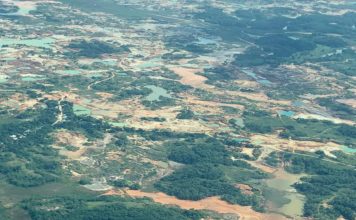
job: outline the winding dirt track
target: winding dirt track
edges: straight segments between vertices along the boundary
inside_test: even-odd
[[[61,103],[64,99],[63,95],[62,97],[59,101],[58,99],[58,107],[59,113],[57,117],[57,120],[51,125],[53,126],[63,121],[64,117],[63,108],[61,104]]]
[[[110,73],[110,76],[104,79],[97,81],[94,82],[89,84],[87,87],[88,90],[91,90],[92,88],[92,86],[96,85],[103,82],[107,81],[115,77],[115,74],[114,73]]]

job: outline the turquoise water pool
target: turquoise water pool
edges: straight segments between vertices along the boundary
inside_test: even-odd
[[[295,114],[295,112],[293,111],[289,111],[281,110],[277,112],[279,116],[293,117]]]
[[[0,38],[0,48],[1,48],[5,45],[23,45],[31,47],[47,48],[50,49],[55,41],[54,39],[50,38],[29,39],[22,39],[4,38]]]
[[[145,100],[150,101],[159,101],[160,97],[172,98],[171,97],[171,96],[164,88],[153,85],[149,85],[145,87],[153,91],[145,98]]]

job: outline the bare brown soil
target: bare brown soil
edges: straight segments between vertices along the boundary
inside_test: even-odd
[[[206,77],[199,75],[196,74],[203,71],[203,69],[198,69],[182,67],[171,67],[170,69],[182,78],[181,79],[180,81],[182,84],[189,85],[195,88],[200,88],[204,89],[211,88],[213,87],[206,84],[205,85],[205,81],[208,79]]]
[[[273,173],[276,172],[277,169],[266,165],[261,162],[257,161],[248,161],[248,163],[249,163],[253,166],[260,169],[265,172],[269,173]]]
[[[86,149],[85,145],[83,144],[87,142],[87,138],[83,135],[78,133],[66,131],[67,130],[63,130],[54,134],[54,135],[56,139],[56,144],[55,148],[59,148],[60,149],[59,153],[69,158],[70,159],[75,160],[80,159],[81,156],[85,153]],[[62,146],[73,146],[79,148],[77,151],[69,151],[63,148]]]
[[[189,105],[195,105],[207,107],[212,108],[218,108],[224,106],[226,106],[236,108],[242,110],[244,109],[244,107],[243,105],[235,104],[224,103],[212,101],[199,100],[198,98],[192,95],[187,94],[183,94],[185,103],[186,103]],[[219,109],[216,111],[220,111]]]
[[[243,184],[236,184],[235,187],[241,190],[242,193],[247,195],[251,195],[253,194],[252,189],[249,185]]]
[[[350,106],[354,108],[356,108],[356,99],[338,99],[340,100],[336,100],[339,102]]]
[[[211,197],[197,201],[183,200],[177,199],[177,198],[160,192],[156,193],[150,193],[137,190],[125,190],[125,192],[119,191],[110,190],[104,195],[123,195],[124,193],[129,196],[138,198],[147,197],[158,203],[166,205],[172,205],[180,207],[180,208],[190,210],[190,209],[201,210],[208,210],[216,212],[222,214],[234,214],[239,216],[243,220],[282,220],[287,218],[282,216],[274,214],[270,214],[260,213],[253,210],[248,206],[243,206],[230,204],[222,200],[218,197]]]
[[[337,149],[339,145],[335,143],[331,142],[323,143],[324,142],[308,141],[288,140],[279,138],[277,134],[265,135],[255,134],[250,137],[253,144],[255,142],[259,143],[259,145],[277,150],[286,150],[284,149],[294,150],[309,151],[314,149],[324,148],[328,147]]]
[[[336,124],[342,124],[355,125],[355,122],[351,121],[352,120],[347,120],[331,117],[327,117],[315,114],[301,113],[294,116],[292,117],[295,118],[312,119],[323,120],[330,121]]]

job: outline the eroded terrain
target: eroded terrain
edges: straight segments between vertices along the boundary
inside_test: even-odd
[[[61,0],[41,1],[0,0],[0,172],[1,176],[0,214],[10,219],[43,219],[43,215],[53,219],[85,219],[92,214],[104,213],[104,217],[127,218],[122,210],[147,214],[143,216],[133,215],[132,219],[202,219],[355,219],[356,139],[355,115],[356,5],[350,1],[265,1],[261,2],[217,0],[207,1],[182,1]],[[142,211],[132,210],[132,204],[136,204]],[[72,198],[73,191],[82,199]],[[82,204],[73,209],[70,204]],[[141,208],[146,203],[151,209]],[[113,204],[122,208],[113,210]]]

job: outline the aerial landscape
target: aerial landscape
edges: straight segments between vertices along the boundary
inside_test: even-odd
[[[356,220],[356,1],[350,0],[100,0],[0,0],[0,220],[196,220],[205,219],[242,220],[335,219]]]

